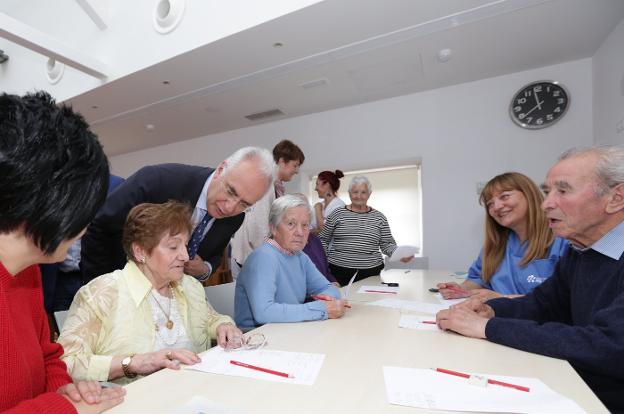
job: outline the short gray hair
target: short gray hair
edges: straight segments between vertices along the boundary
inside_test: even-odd
[[[368,192],[368,193],[372,193],[372,185],[368,179],[364,176],[356,176],[354,177],[353,177],[349,185],[348,191],[351,192],[353,188],[354,187],[361,184],[366,184]]]
[[[559,161],[579,156],[589,155],[593,155],[597,157],[595,172],[598,182],[599,187],[597,193],[599,195],[604,195],[610,189],[624,182],[624,147],[620,146],[598,146],[596,147],[578,147],[567,150],[559,157]]]
[[[298,193],[296,194],[291,194],[285,195],[274,200],[271,207],[269,215],[269,225],[272,227],[277,227],[280,223],[287,210],[298,207],[305,207],[311,218],[312,216],[312,211],[310,205],[306,196],[302,194]]]
[[[270,151],[266,149],[258,147],[244,147],[239,149],[231,155],[225,160],[225,165],[222,174],[227,175],[229,171],[245,160],[256,161],[258,169],[258,172],[269,180],[269,187],[273,183],[275,176],[276,166]]]

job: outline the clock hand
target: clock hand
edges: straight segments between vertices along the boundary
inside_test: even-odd
[[[532,112],[539,107],[541,110],[541,104],[545,101],[540,101],[542,102],[537,102],[539,103],[530,110],[526,113],[525,112],[525,117],[529,115]]]
[[[543,101],[541,102],[539,102],[538,94],[535,90],[535,89],[533,90],[534,94],[535,100],[539,109],[541,110],[542,109],[541,107],[541,103],[543,103]]]

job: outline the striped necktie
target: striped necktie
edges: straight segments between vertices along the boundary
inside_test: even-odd
[[[203,238],[203,235],[208,223],[212,218],[210,214],[207,211],[202,219],[195,228],[191,236],[188,246],[188,251],[189,259],[193,259],[198,251],[199,245]]]

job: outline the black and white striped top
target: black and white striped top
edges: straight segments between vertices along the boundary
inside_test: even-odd
[[[367,212],[355,212],[348,210],[345,206],[335,210],[328,216],[319,236],[327,254],[329,263],[343,267],[365,269],[375,267],[383,263],[381,252],[390,256],[397,247],[389,227],[387,219],[382,213],[372,208]]]

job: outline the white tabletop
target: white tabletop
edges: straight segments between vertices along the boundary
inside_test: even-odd
[[[457,280],[447,271],[419,270],[393,270],[384,273],[385,281],[396,281],[400,283],[399,295],[357,294],[358,285],[379,285],[379,277],[368,278],[355,284],[350,294],[352,307],[342,319],[288,324],[268,324],[257,329],[267,336],[269,349],[289,351],[321,353],[326,355],[322,368],[314,385],[295,385],[204,373],[190,370],[162,370],[127,386],[126,401],[109,413],[168,413],[184,404],[194,396],[203,396],[217,403],[237,409],[245,413],[371,413],[443,412],[390,405],[387,401],[382,366],[414,368],[442,367],[459,371],[538,378],[556,391],[574,400],[589,413],[609,413],[603,405],[566,361],[528,353],[477,339],[466,338],[453,333],[415,330],[398,328],[400,310],[367,305],[363,302],[386,298],[421,300],[439,303],[427,289],[442,281]]]

